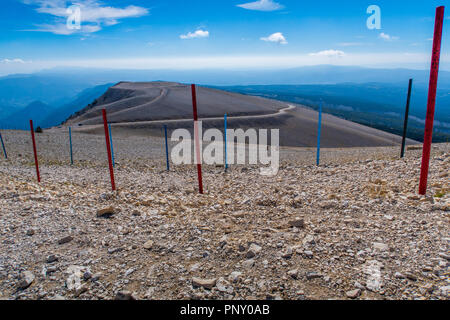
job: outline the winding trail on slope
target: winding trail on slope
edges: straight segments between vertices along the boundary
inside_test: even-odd
[[[150,121],[130,122],[111,123],[111,126],[114,127],[134,125],[159,124],[176,123],[194,121],[191,119],[172,119],[170,120],[154,120]],[[258,115],[238,116],[229,116],[228,119],[256,119],[277,117],[287,113],[289,111],[293,110],[298,107],[288,104],[287,108],[280,109],[278,112],[271,114]],[[86,131],[95,128],[103,126],[103,123],[98,125],[86,125],[82,127],[77,129],[77,131]],[[199,121],[206,121],[223,120],[223,117],[211,117],[207,118],[199,118]]]
[[[133,110],[137,110],[144,107],[148,107],[154,104],[162,99],[168,95],[169,91],[169,89],[167,88],[162,88],[161,91],[160,95],[149,102],[130,108],[128,108],[118,111],[112,113],[109,115],[115,115],[129,112]],[[143,97],[145,96],[141,96],[139,97]],[[101,107],[104,108],[104,106]]]

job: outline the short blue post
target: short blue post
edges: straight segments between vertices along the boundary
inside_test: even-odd
[[[167,125],[164,125],[165,137],[165,143],[166,155],[167,171],[171,171],[170,170],[169,153],[168,140]]]
[[[2,145],[3,151],[5,158],[5,159],[9,158],[7,156],[7,154],[4,143],[1,133],[0,134],[0,140]]]
[[[114,152],[113,141],[111,131],[111,124],[109,124],[109,133],[111,149],[112,157],[112,162],[114,169],[115,167],[115,159]]]
[[[73,154],[72,139],[71,127],[69,127],[69,133],[70,149],[70,153],[71,165],[73,165]]]
[[[321,165],[320,164],[320,156],[321,140],[321,136],[322,118],[322,110],[323,106],[322,105],[323,103],[321,99],[320,103],[319,112],[318,131],[317,151],[317,166]]]
[[[225,171],[226,173],[228,168],[227,149],[227,114],[225,114],[224,117],[224,125],[225,133],[224,137],[225,145]]]

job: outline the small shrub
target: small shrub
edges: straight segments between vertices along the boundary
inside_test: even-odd
[[[436,193],[435,197],[438,198],[443,198],[446,194],[443,192],[439,192],[437,193]]]
[[[38,126],[35,130],[36,133],[43,133],[43,129],[42,128]]]

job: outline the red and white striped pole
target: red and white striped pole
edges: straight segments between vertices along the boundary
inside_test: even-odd
[[[426,120],[422,161],[419,194],[426,196],[428,179],[430,157],[432,141],[434,119],[437,87],[439,69],[441,45],[445,6],[441,6],[436,9],[435,29],[434,34],[433,47],[430,77],[428,99]]]
[[[198,179],[199,187],[199,194],[203,194],[202,172],[201,160],[200,143],[199,133],[198,122],[197,103],[196,94],[196,88],[194,84],[191,85],[192,96],[193,110],[194,126],[195,148],[197,164]]]
[[[114,175],[114,170],[112,161],[111,148],[107,119],[106,110],[102,109],[103,120],[104,124],[105,137],[106,141],[106,146],[108,157],[109,167],[111,182],[112,190],[115,191],[116,189]]]
[[[39,166],[38,161],[36,144],[34,131],[33,122],[34,121],[30,120],[30,127],[32,140],[33,146],[33,150],[35,162],[36,171],[37,177],[37,181],[39,182],[41,181],[40,177]]]

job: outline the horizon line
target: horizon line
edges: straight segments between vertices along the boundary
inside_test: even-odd
[[[98,71],[102,72],[107,71],[113,71],[118,72],[122,71],[137,72],[153,71],[164,72],[203,72],[207,71],[226,72],[240,72],[244,71],[259,72],[267,71],[268,72],[311,68],[320,67],[352,68],[374,70],[400,70],[423,71],[429,71],[429,68],[409,67],[372,66],[358,65],[325,64],[324,64],[317,64],[313,65],[302,65],[290,67],[254,67],[242,68],[238,67],[234,68],[213,67],[195,68],[188,69],[186,68],[127,68],[125,67],[121,68],[101,67],[67,66],[58,66],[40,69],[27,72],[14,72],[2,74],[0,72],[0,78],[11,76],[30,75],[63,71],[71,71],[69,70],[78,71]],[[438,71],[450,72],[450,68],[443,67]]]

